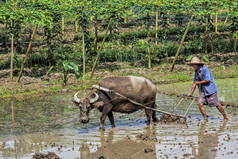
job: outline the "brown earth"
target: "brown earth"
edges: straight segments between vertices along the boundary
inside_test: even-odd
[[[37,153],[34,155],[33,154],[33,159],[61,159],[53,152],[48,152],[47,154]]]
[[[21,94],[27,94],[28,97],[34,94],[39,95],[43,95],[48,92],[63,91],[68,91],[72,90],[72,86],[76,89],[82,89],[82,85],[85,88],[90,86],[100,79],[108,76],[115,75],[131,75],[142,76],[147,78],[152,81],[156,84],[163,84],[179,82],[183,81],[172,77],[176,74],[180,74],[189,78],[189,77],[193,78],[193,69],[185,64],[185,57],[179,55],[178,60],[178,64],[175,65],[173,72],[170,72],[171,64],[174,58],[174,57],[167,58],[153,61],[154,64],[161,64],[150,69],[144,67],[147,62],[145,61],[139,61],[133,65],[136,67],[132,67],[129,63],[123,63],[117,62],[100,64],[94,74],[94,76],[91,80],[87,80],[91,74],[91,72],[87,73],[85,81],[81,81],[77,80],[73,74],[69,74],[69,79],[67,85],[62,85],[62,80],[63,76],[62,73],[50,73],[49,75],[45,75],[48,70],[47,68],[31,69],[26,68],[21,79],[19,83],[16,83],[17,76],[18,70],[13,71],[14,75],[13,82],[10,81],[10,70],[0,70],[0,95],[9,94],[10,97],[22,97],[26,96]],[[206,64],[211,70],[214,68],[232,64],[238,64],[238,53],[230,53],[224,55],[216,54],[212,56],[210,55],[209,60],[210,58],[211,62]],[[229,73],[229,69],[221,70],[219,71],[224,75]],[[33,77],[36,72],[39,74],[43,75],[37,78]],[[53,88],[50,91],[49,88]],[[121,70],[121,66],[123,67]]]

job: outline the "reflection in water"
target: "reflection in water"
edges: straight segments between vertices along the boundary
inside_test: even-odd
[[[0,156],[1,156],[5,158],[12,158],[12,157],[16,158],[20,158],[25,155],[28,154],[30,154],[34,152],[39,152],[40,150],[40,149],[49,147],[53,142],[59,141],[58,135],[52,134],[28,134],[30,135],[18,136],[10,138],[7,138],[0,140]]]
[[[74,158],[97,158],[104,155],[107,158],[177,158],[195,157],[198,158],[200,154],[209,153],[209,156],[217,156],[221,158],[223,154],[231,158],[235,158],[238,153],[238,133],[237,126],[238,112],[236,108],[226,108],[230,118],[229,125],[229,129],[225,129],[225,134],[230,135],[232,140],[225,140],[222,134],[223,140],[219,137],[220,133],[224,131],[223,127],[216,133],[207,133],[209,126],[213,125],[218,131],[220,122],[219,119],[211,120],[205,125],[197,127],[198,121],[196,117],[200,115],[195,104],[189,112],[190,117],[187,125],[178,125],[173,123],[169,124],[159,123],[155,126],[151,126],[145,129],[146,126],[145,121],[144,111],[138,111],[129,115],[125,114],[116,113],[115,117],[117,125],[116,129],[107,128],[105,132],[100,133],[98,130],[100,114],[97,110],[92,112],[90,123],[82,125],[78,122],[79,116],[79,109],[70,105],[70,101],[72,98],[72,93],[60,94],[53,96],[45,97],[27,101],[9,101],[0,102],[0,158],[4,158],[13,159],[18,158],[31,159],[34,153],[39,152],[43,153],[54,152],[63,159]],[[157,99],[158,110],[171,111],[172,106],[178,99],[173,96],[169,96],[158,94]],[[158,142],[150,141],[142,141],[135,137],[140,134],[155,134]],[[183,114],[190,102],[185,101],[176,113]],[[217,109],[207,109],[209,115],[217,116]],[[150,149],[154,151],[146,153],[144,153],[145,149]],[[107,124],[110,128],[109,120],[106,120]],[[199,144],[197,144],[196,138],[199,138]],[[217,144],[218,138],[220,138],[218,147]],[[198,129],[200,132],[198,137],[197,135]],[[216,142],[207,142],[207,140]],[[195,145],[192,149],[191,145]],[[224,147],[228,147],[226,150]],[[232,150],[233,154],[230,153]]]
[[[32,133],[49,131],[53,129],[62,128],[62,123],[60,123],[63,118],[63,114],[68,110],[67,108],[70,98],[66,99],[61,97],[60,100],[57,96],[53,96],[50,98],[48,97],[29,100],[27,101],[8,101],[0,102],[0,135],[17,135],[25,133]]]
[[[206,130],[206,128],[207,122],[202,123],[202,124],[199,131],[198,138],[198,153],[196,153],[196,148],[194,147],[192,147],[192,154],[194,155],[195,159],[212,159],[216,158],[217,154],[216,156],[219,140],[219,136],[223,133],[226,126],[227,122],[228,121],[224,121],[222,126],[220,128],[216,133],[208,133]]]
[[[131,140],[129,136],[128,136],[118,141],[118,140],[114,142],[114,130],[112,130],[107,133],[107,137],[105,137],[105,132],[101,132],[100,135],[100,139],[101,145],[95,152],[91,153],[90,152],[90,147],[85,144],[81,146],[80,151],[80,158],[83,159],[93,158],[97,159],[101,157],[117,159],[126,158],[156,158],[155,149],[156,142],[154,141],[147,141],[145,142],[140,140],[138,141]],[[157,134],[156,133],[156,128],[153,126],[151,129],[149,126],[145,129],[145,133],[149,136]],[[148,150],[149,148],[150,152],[145,152],[146,148]]]

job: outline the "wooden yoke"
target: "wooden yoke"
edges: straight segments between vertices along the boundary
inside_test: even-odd
[[[151,104],[152,102],[146,104],[142,104],[132,100],[126,97],[125,96],[118,93],[113,90],[108,89],[103,87],[101,87],[97,85],[93,85],[92,88],[93,88],[104,91],[109,93],[113,93],[112,92],[119,96],[124,98],[131,102],[132,103],[139,106],[143,107],[143,108],[152,110],[157,112],[164,113],[170,115],[179,116],[177,117],[185,118],[186,120],[186,116],[181,115],[177,115],[177,114],[164,111],[152,108],[145,106]]]

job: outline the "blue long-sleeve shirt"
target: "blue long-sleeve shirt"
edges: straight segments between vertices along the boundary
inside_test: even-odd
[[[200,88],[199,86],[199,93],[201,93],[203,91],[206,97],[207,96],[217,92],[218,90],[214,80],[214,78],[209,68],[205,66],[201,66],[199,72],[200,79],[198,76],[198,71],[196,70],[195,69],[194,80],[193,82],[195,83],[197,81],[209,80],[211,82],[203,84],[202,84]]]

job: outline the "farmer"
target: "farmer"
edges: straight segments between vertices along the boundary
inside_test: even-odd
[[[208,105],[211,107],[217,107],[217,108],[223,116],[224,118],[224,120],[228,120],[228,118],[225,113],[224,110],[219,103],[217,95],[217,92],[218,90],[216,85],[212,74],[209,68],[205,66],[204,67],[204,63],[200,62],[198,58],[197,57],[193,57],[191,61],[192,62],[188,62],[187,65],[192,66],[195,70],[194,78],[191,91],[189,95],[188,93],[188,96],[192,96],[197,85],[199,89],[199,91],[198,106],[203,116],[205,121],[208,121],[207,117],[206,112],[203,105]]]

